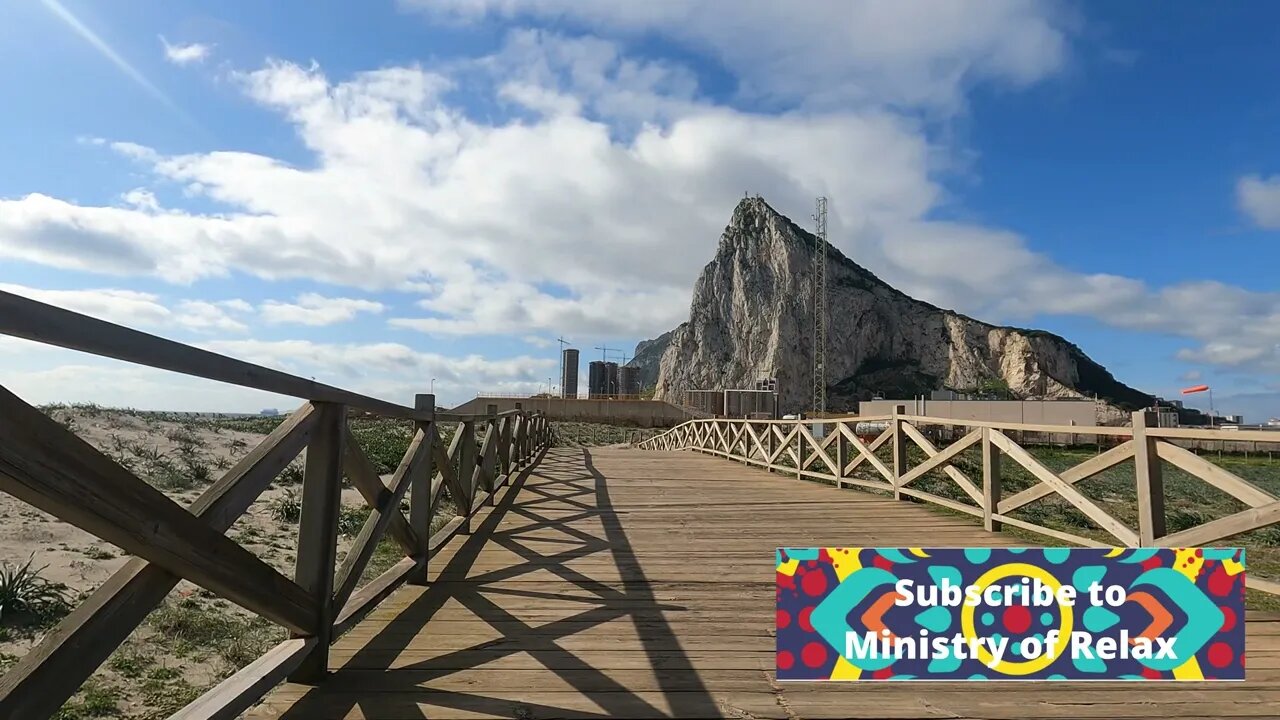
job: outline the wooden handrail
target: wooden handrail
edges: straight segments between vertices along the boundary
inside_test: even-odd
[[[0,290],[0,335],[7,335],[154,368],[317,402],[329,402],[374,412],[389,417],[405,419],[426,419],[427,414],[422,411],[317,382],[146,333]]]
[[[1127,427],[1096,427],[988,422],[906,415],[900,412],[874,419],[886,425],[870,443],[854,431],[872,419],[859,417],[786,420],[695,419],[685,422],[638,444],[642,448],[660,450],[694,450],[797,477],[892,493],[895,497],[920,500],[980,518],[987,529],[997,531],[1006,524],[1063,541],[1089,546],[1105,546],[1099,541],[1012,517],[1008,514],[1049,495],[1058,495],[1118,543],[1128,546],[1180,546],[1205,544],[1280,523],[1280,497],[1185,449],[1168,440],[1234,440],[1280,442],[1280,433],[1226,431],[1209,429],[1163,429],[1150,427],[1151,415],[1137,412]],[[1162,465],[1166,462],[1238,499],[1248,509],[1171,534],[1166,533]],[[1132,458],[1135,462],[1134,483],[1137,500],[1138,527],[1130,527],[1077,490],[1077,484]],[[1049,469],[1014,439],[1017,432],[1064,437],[1111,436],[1120,443],[1061,472]],[[1005,499],[1001,491],[1001,459],[1021,465],[1037,483]],[[953,481],[962,493],[953,500],[910,485],[931,472]],[[981,445],[981,485],[952,464],[963,451]],[[970,430],[943,447],[936,446],[924,431],[931,426],[958,427]],[[1250,578],[1250,588],[1280,595],[1280,583]],[[854,476],[854,471],[865,461],[874,471],[874,480]],[[909,467],[908,445],[914,444],[926,458]],[[876,452],[887,445],[892,459],[880,458]],[[822,426],[824,436],[810,429]]]
[[[234,718],[286,676],[302,682],[323,680],[330,643],[404,582],[426,583],[428,561],[452,536],[469,530],[469,519],[521,472],[528,472],[552,442],[546,416],[522,410],[474,415],[436,414],[434,395],[418,395],[410,408],[318,383],[0,292],[0,333],[162,369],[306,399],[305,403],[185,509],[30,405],[0,386],[0,489],[119,546],[135,556],[66,617],[0,679],[0,717],[40,719],[52,716],[183,578],[195,583],[289,629],[294,636],[190,703],[175,718]],[[303,448],[307,449],[295,576],[287,578],[224,534]],[[352,408],[416,422],[415,434],[389,483],[383,482],[348,425]],[[339,568],[335,566],[340,485],[344,473],[372,510]],[[358,584],[383,536],[394,538],[405,558],[362,588]],[[456,515],[433,535],[430,531],[446,490],[454,501]],[[458,422],[450,448],[444,447],[438,423]],[[401,510],[401,500],[410,497],[409,518]]]

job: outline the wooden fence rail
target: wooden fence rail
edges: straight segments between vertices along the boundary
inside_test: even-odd
[[[1172,439],[1275,441],[1272,433],[1197,429],[1163,429],[1152,427],[1153,415],[1135,411],[1129,427],[1054,426],[988,422],[906,415],[902,406],[890,416],[757,421],[729,419],[693,419],[640,443],[641,448],[664,450],[695,450],[802,478],[893,493],[894,497],[921,500],[979,518],[987,529],[994,531],[1008,525],[1073,544],[1102,547],[1114,545],[1180,547],[1205,545],[1280,522],[1280,497],[1168,441]],[[1247,509],[1168,534],[1162,471],[1167,463],[1235,498]],[[1112,437],[1118,444],[1064,471],[1051,470],[1012,437],[1017,433]],[[1117,518],[1077,489],[1077,484],[1133,458],[1138,521],[1135,528]],[[1058,495],[1112,539],[1107,543],[1013,517],[1012,512],[1049,495]],[[1037,483],[1006,498],[1001,489],[1002,461],[1020,465]],[[912,484],[932,471],[939,471],[958,487],[957,500],[921,490]],[[981,477],[969,477],[953,461],[972,446],[981,448]],[[1254,575],[1248,581],[1249,588],[1280,595],[1280,584]],[[926,458],[911,468],[908,463],[911,444]],[[940,448],[927,435],[945,427],[949,432],[931,434],[952,439]],[[874,471],[870,479],[853,474],[863,463]],[[884,427],[871,439],[865,429]],[[887,461],[876,453],[887,447],[890,455]]]
[[[291,637],[178,712],[173,718],[234,718],[284,678],[316,683],[326,675],[329,644],[404,582],[426,584],[428,560],[453,536],[469,532],[469,520],[496,492],[539,459],[552,438],[546,416],[522,410],[466,416],[436,413],[434,395],[418,395],[413,407],[398,405],[204,351],[0,291],[0,333],[187,374],[307,399],[301,406],[188,507],[181,506],[38,410],[0,386],[0,489],[120,548],[134,557],[69,614],[0,679],[0,718],[50,718],[183,578],[288,629]],[[294,576],[280,573],[224,534],[304,448],[306,454]],[[383,481],[352,433],[348,417],[361,413],[412,420],[416,427],[408,449],[389,482]],[[336,561],[339,497],[344,476],[370,506],[369,515],[340,566]],[[398,544],[405,558],[361,588],[358,584],[384,535]],[[433,535],[429,532],[447,490],[456,515]],[[457,423],[451,443],[446,448],[440,424]],[[407,519],[400,506],[406,496],[410,505]]]

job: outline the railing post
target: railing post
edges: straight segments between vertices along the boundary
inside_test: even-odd
[[[1157,453],[1156,444],[1159,439],[1147,436],[1147,430],[1156,419],[1153,412],[1149,415],[1146,411],[1135,411],[1132,416],[1132,437],[1135,453],[1134,457],[1139,521],[1139,544],[1144,547],[1154,546],[1157,540],[1166,534],[1166,522],[1161,461]]]
[[[836,434],[835,447],[835,461],[837,470],[836,475],[836,488],[842,488],[847,454],[846,440],[842,431],[844,425],[843,421],[837,421],[833,428]]]
[[[327,675],[329,649],[334,624],[333,590],[336,556],[337,525],[340,503],[346,417],[346,406],[330,403],[316,403],[318,422],[306,453],[301,513],[298,534],[298,548],[295,565],[295,582],[317,600],[317,615],[314,635],[317,639],[316,645],[289,678],[292,682],[317,683]]]
[[[982,432],[983,503],[983,520],[984,528],[989,531],[1001,531],[1002,523],[992,517],[998,512],[998,506],[1002,495],[1001,484],[1000,453],[999,449],[992,441],[993,428],[983,427]]]
[[[516,424],[512,431],[511,446],[511,455],[514,467],[517,468],[523,467],[525,463],[525,457],[522,440],[527,422],[527,416],[523,411],[522,402],[516,402],[515,407],[517,414],[513,417]]]
[[[497,417],[497,404],[489,404],[486,409],[488,417],[486,421],[485,450],[485,455],[482,459],[481,477],[485,478],[488,501],[491,506],[496,506],[496,497],[498,470],[497,465],[497,451],[500,440]]]
[[[804,447],[802,435],[802,429],[800,426],[804,421],[800,419],[795,420],[796,426],[795,438],[796,450],[796,476],[798,480],[803,478],[802,469],[804,462]]]
[[[427,583],[427,557],[429,550],[431,510],[431,485],[435,474],[433,446],[437,441],[437,427],[434,420],[435,408],[435,394],[416,394],[415,399],[415,409],[423,411],[428,414],[429,420],[420,420],[416,426],[425,433],[424,439],[426,451],[422,466],[411,480],[410,495],[410,525],[417,535],[418,541],[417,555],[420,559],[407,580],[410,584],[423,585]]]
[[[773,423],[770,423],[767,427],[767,442],[768,456],[766,459],[767,464],[766,469],[770,472],[774,472],[774,460],[772,459],[776,450],[776,436]]]
[[[510,476],[513,472],[511,450],[511,432],[514,416],[507,414],[499,421],[498,430],[498,454],[500,474]]]
[[[904,414],[906,409],[905,405],[895,405],[892,412],[891,425],[892,431],[893,471],[893,486],[894,498],[900,500],[902,496],[900,488],[900,479],[907,471],[907,448],[903,431],[900,416]]]
[[[459,534],[471,534],[470,517],[477,489],[475,480],[476,456],[475,424],[473,420],[466,420],[458,424],[457,432],[462,433],[458,447],[458,483],[467,494],[465,498],[456,498],[458,515],[466,517],[459,529]]]

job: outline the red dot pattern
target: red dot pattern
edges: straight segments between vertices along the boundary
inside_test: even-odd
[[[827,661],[827,651],[824,645],[818,642],[809,642],[802,648],[802,660],[806,666],[813,668],[821,667]]]
[[[801,581],[802,588],[806,594],[813,596],[821,596],[826,590],[827,586],[827,582],[825,574],[819,571],[806,573]]]
[[[1005,609],[1002,615],[1002,622],[1006,630],[1011,633],[1018,634],[1025,633],[1030,627],[1032,619],[1030,610],[1026,606],[1018,605],[1014,605]]]
[[[1229,665],[1234,658],[1234,654],[1230,646],[1224,642],[1216,642],[1210,646],[1207,657],[1210,664],[1215,667],[1219,668],[1223,668]]]
[[[776,664],[778,668],[786,670],[792,668],[794,665],[795,659],[792,653],[788,651],[782,651],[777,653]]]

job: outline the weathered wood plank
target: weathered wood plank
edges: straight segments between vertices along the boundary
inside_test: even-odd
[[[301,588],[251,553],[184,509],[45,415],[0,387],[0,464],[0,489],[28,503],[243,606],[291,629],[305,628],[314,610],[314,600]]]
[[[294,638],[281,643],[171,716],[169,720],[233,720],[255,703],[268,691],[296,669],[317,645],[317,638]]]
[[[434,463],[435,447],[438,443],[438,425],[433,421],[418,423],[418,431],[425,433],[424,441],[426,456],[412,474],[410,491],[410,511],[409,524],[418,541],[417,552],[413,554],[419,558],[418,567],[409,581],[418,584],[425,584],[427,571],[427,552],[426,541],[429,537],[431,522],[437,504],[438,488],[435,479]],[[430,409],[434,416],[435,401],[434,394],[419,394],[415,400],[415,407],[419,409]]]
[[[1280,502],[1275,502],[1269,505],[1250,509],[1159,538],[1160,545],[1170,547],[1191,547],[1207,544],[1245,532],[1275,523],[1280,522]]]
[[[53,714],[131,633],[177,584],[180,578],[159,566],[134,557],[45,635],[37,647],[28,651],[0,681],[0,717],[45,717]],[[314,425],[314,407],[305,403],[191,504],[189,511],[218,532],[225,532],[308,442]]]
[[[377,507],[384,502],[385,496],[391,492],[384,483],[348,428],[345,432],[343,466],[348,479],[370,507]],[[416,534],[399,512],[389,516],[388,532],[409,556],[414,554],[419,543]]]
[[[979,429],[970,432],[940,452],[925,438],[909,425],[903,424],[904,434],[913,439],[929,457],[923,462],[904,474],[899,480],[899,487],[905,486],[932,470],[944,465],[949,470],[955,470],[947,463],[968,448],[981,441],[983,432]],[[961,473],[959,479],[952,475],[948,474],[976,502],[981,502],[981,494]]]
[[[430,430],[418,429],[391,481],[391,491],[383,495],[378,505],[373,508],[344,559],[336,577],[333,604],[341,609],[356,587],[367,565],[391,520],[392,515],[400,516],[400,504],[415,477],[424,474],[423,465],[429,465],[430,449]],[[430,527],[424,524],[424,533]]]
[[[1260,507],[1279,501],[1279,497],[1185,449],[1166,442],[1155,443],[1157,457],[1233,496],[1251,507]]]
[[[8,335],[150,367],[304,399],[345,404],[397,418],[414,419],[420,416],[414,409],[348,391],[152,335],[9,293],[0,291],[0,335]]]
[[[1076,484],[1116,465],[1134,456],[1134,445],[1131,439],[1060,473],[1059,477],[1065,483],[1072,485]],[[1040,498],[1054,494],[1054,490],[1043,484],[1037,484],[1031,487],[1001,501],[998,512],[1006,514]]]
[[[1071,485],[1064,482],[1054,473],[1044,466],[1024,449],[1009,439],[998,430],[991,431],[991,442],[1001,449],[1005,454],[1028,470],[1038,479],[1047,485],[1105,530],[1127,545],[1136,546],[1139,541],[1138,534],[1126,526],[1080,493]]]
[[[327,674],[329,645],[331,641],[335,608],[333,594],[338,519],[340,502],[343,458],[346,454],[344,447],[348,432],[345,406],[325,403],[317,405],[318,416],[315,434],[307,449],[295,568],[295,581],[315,599],[316,606],[310,627],[294,636],[315,637],[316,643],[297,664],[289,677],[300,682],[318,681]]]
[[[895,483],[895,478],[893,473],[874,453],[855,433],[846,426],[841,425],[840,430],[860,455],[860,459],[864,459],[869,463],[891,484]],[[890,427],[883,436],[885,442],[890,441],[894,435]],[[857,460],[846,470],[846,476],[852,467],[856,466]]]

